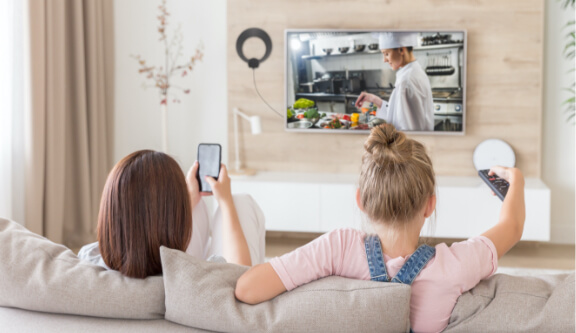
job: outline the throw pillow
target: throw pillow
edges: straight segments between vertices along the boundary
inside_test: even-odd
[[[116,271],[112,271],[80,260],[70,249],[31,232],[16,222],[0,218],[0,306],[11,307],[37,311],[111,318],[140,319],[155,319],[164,317],[164,289],[161,275],[145,279],[135,279],[126,277]]]
[[[269,301],[254,305],[250,305],[237,301],[234,295],[234,291],[237,279],[248,268],[232,264],[205,262],[179,251],[162,247],[161,251],[166,297],[166,319],[187,326],[221,332],[404,332],[409,330],[409,313],[410,287],[402,284],[354,280],[341,277],[329,277],[315,281],[280,295]]]

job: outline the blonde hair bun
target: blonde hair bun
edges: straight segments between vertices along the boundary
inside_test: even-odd
[[[411,157],[411,141],[407,141],[404,133],[397,130],[392,124],[382,124],[373,128],[368,138],[364,144],[364,148],[368,154],[372,155],[372,159],[381,166],[383,166],[389,163],[402,163]]]
[[[362,158],[362,167],[359,184],[361,205],[364,211],[372,221],[396,224],[413,219],[421,210],[426,202],[435,193],[435,178],[431,160],[427,154],[424,146],[419,142],[410,138],[390,124],[383,124],[373,128],[368,138],[364,144],[365,152]]]

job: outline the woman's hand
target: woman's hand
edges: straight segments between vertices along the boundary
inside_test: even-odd
[[[232,204],[231,183],[230,179],[227,173],[227,169],[225,165],[221,164],[219,176],[217,180],[210,176],[206,176],[206,180],[210,185],[212,189],[212,192],[217,200],[219,205]]]
[[[378,96],[366,92],[362,92],[358,98],[355,103],[356,108],[361,108],[364,102],[370,102],[374,104],[379,108],[381,108],[382,104],[382,98],[381,100]]]
[[[189,194],[192,207],[193,210],[200,201],[202,196],[208,196],[212,194],[208,192],[199,192],[199,185],[196,176],[198,172],[199,165],[198,161],[195,161],[187,173],[186,177],[186,181]]]

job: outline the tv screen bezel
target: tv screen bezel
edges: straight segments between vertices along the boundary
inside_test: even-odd
[[[288,75],[289,71],[288,66],[288,56],[289,48],[288,33],[303,33],[307,32],[316,33],[320,32],[331,33],[342,33],[346,32],[355,33],[371,33],[394,32],[431,33],[435,32],[444,33],[463,33],[463,61],[461,77],[462,93],[462,131],[403,131],[411,135],[451,136],[465,136],[466,134],[467,101],[467,50],[468,42],[466,29],[329,29],[325,28],[309,29],[295,29],[289,28],[284,30],[284,103],[283,110],[288,104]],[[336,129],[323,130],[313,129],[288,128],[288,118],[286,114],[284,116],[284,128],[286,132],[295,133],[349,134],[365,134],[370,132],[370,129],[362,130]]]

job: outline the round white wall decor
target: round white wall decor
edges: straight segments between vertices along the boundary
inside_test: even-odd
[[[475,149],[473,156],[473,162],[476,170],[490,169],[493,166],[497,165],[509,167],[515,167],[515,154],[512,148],[505,141],[498,139],[489,139],[480,143]]]

